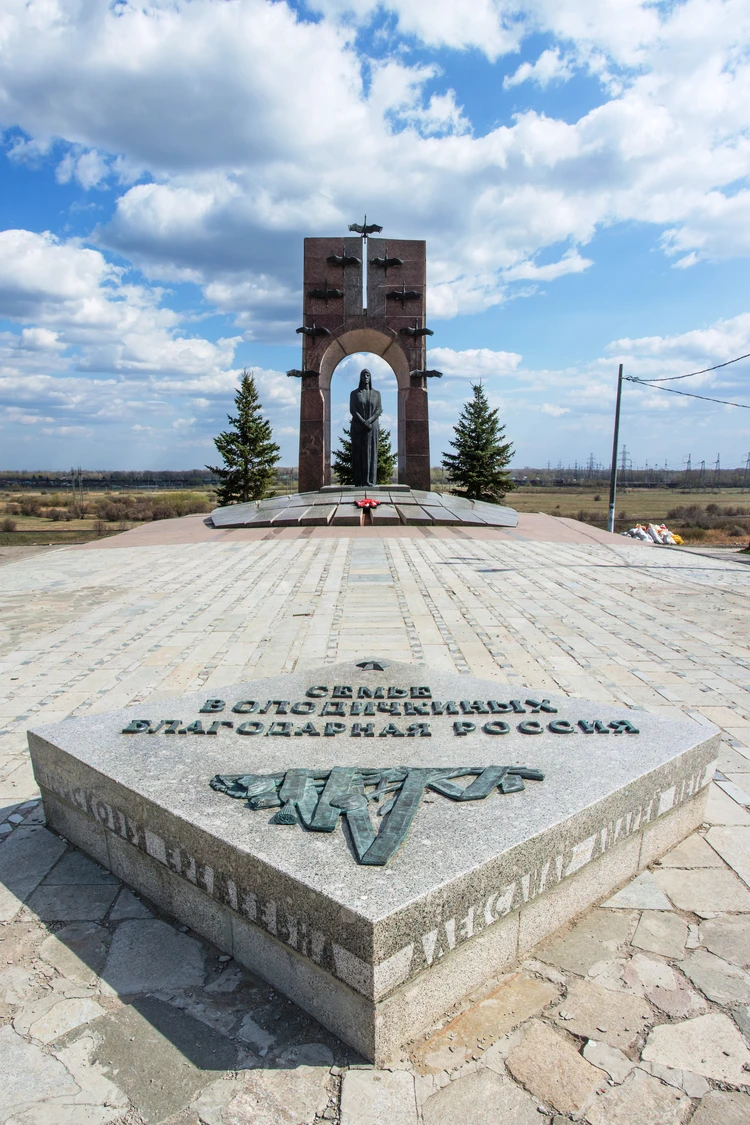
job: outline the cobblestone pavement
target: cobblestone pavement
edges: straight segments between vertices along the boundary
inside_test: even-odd
[[[6,1078],[0,1086],[0,1121],[6,1125],[245,1125],[300,1125],[318,1120],[353,1125],[506,1122],[533,1125],[577,1119],[593,1125],[747,1125],[750,1121],[750,826],[749,570],[733,561],[626,545],[415,538],[321,538],[53,551],[6,563],[0,572],[0,667],[3,689],[0,710],[0,1048]],[[24,747],[26,726],[275,672],[375,654],[718,724],[725,734],[705,827],[625,888],[533,951],[532,957],[470,999],[386,1071],[376,1071],[257,978],[169,919],[44,827]]]

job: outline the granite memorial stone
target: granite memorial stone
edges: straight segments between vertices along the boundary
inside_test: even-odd
[[[267,980],[367,1057],[383,1064],[457,1002],[594,902],[606,896],[700,825],[718,746],[718,731],[596,703],[374,658],[229,686],[216,697],[194,694],[70,720],[29,732],[29,743],[49,825],[161,908],[187,924]]]

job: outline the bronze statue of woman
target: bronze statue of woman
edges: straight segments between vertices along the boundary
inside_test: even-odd
[[[351,392],[350,398],[352,463],[353,481],[355,487],[372,487],[377,485],[378,467],[379,418],[382,413],[381,394],[372,388],[372,377],[368,369],[362,369],[358,389]]]

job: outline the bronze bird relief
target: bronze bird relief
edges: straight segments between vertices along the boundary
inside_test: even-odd
[[[407,301],[413,301],[421,298],[422,294],[414,290],[407,290],[403,282],[401,289],[395,289],[388,292],[386,297],[392,299],[401,301],[402,308],[404,308]]]
[[[308,290],[308,296],[317,299],[324,300],[327,308],[329,299],[339,299],[343,298],[344,294],[343,290],[329,287],[326,279],[322,288],[318,287]]]
[[[315,319],[310,327],[304,325],[295,330],[297,334],[303,334],[313,339],[319,336],[324,337],[330,335],[330,330],[324,327],[315,325]]]
[[[435,333],[431,330],[424,327],[419,327],[415,325],[414,327],[405,327],[400,329],[400,334],[410,337],[416,340],[422,337],[431,336]]]
[[[353,255],[348,255],[342,252],[342,255],[329,255],[326,260],[330,264],[343,267],[342,268],[354,265],[361,266],[361,259]]]
[[[384,227],[374,224],[367,225],[367,218],[365,213],[363,224],[350,224],[348,228],[351,231],[359,234],[366,238],[373,233],[381,233]]]

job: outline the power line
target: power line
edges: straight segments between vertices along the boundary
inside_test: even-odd
[[[684,375],[652,379],[638,380],[631,378],[631,381],[638,381],[646,383],[658,383],[668,381],[673,381],[695,376],[699,374],[706,373],[728,366],[746,358],[750,358],[750,352],[746,354],[714,366]]]
[[[750,404],[741,404],[724,400],[679,391],[661,386],[655,386],[650,382],[645,381],[635,377],[624,377],[626,380],[642,386],[677,394],[686,397],[691,397],[703,400],[741,408],[750,409]]]

